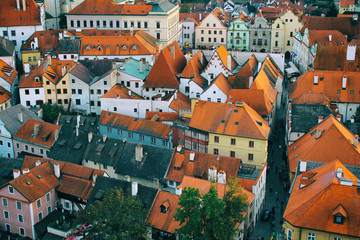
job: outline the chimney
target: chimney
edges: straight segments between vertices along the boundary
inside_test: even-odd
[[[40,159],[39,161],[38,159],[35,163],[35,165],[36,167],[40,165],[41,163]]]
[[[17,11],[20,11],[20,0],[16,0],[17,6]]]
[[[332,36],[333,35],[329,34],[329,42],[333,41],[332,40]]]
[[[340,123],[342,118],[342,117],[339,113],[336,117],[336,118]]]
[[[132,182],[132,196],[136,196],[138,192],[138,183],[136,182]]]
[[[54,140],[57,141],[59,136],[59,131],[57,128],[55,131]]]
[[[38,134],[39,134],[39,130],[40,130],[39,124],[35,123],[34,126],[33,137],[36,138],[37,138]]]
[[[202,14],[200,12],[199,14],[199,22],[201,22],[202,18]]]
[[[54,173],[57,178],[60,178],[60,168],[59,163],[55,162],[57,163],[54,163]]]
[[[345,90],[346,89],[347,81],[347,77],[345,74],[342,79],[342,89]]]
[[[18,119],[20,123],[23,123],[23,113],[21,110],[18,114]]]
[[[318,75],[314,75],[314,85],[318,85]]]
[[[47,56],[47,64],[50,65],[51,65],[51,56],[49,56],[51,55]]]
[[[170,45],[170,52],[174,59],[175,59],[175,46],[174,45]]]
[[[30,69],[30,64],[26,62],[25,64],[24,62],[24,68],[25,76],[27,77],[29,74],[31,70]]]
[[[150,62],[146,61],[146,70],[149,71],[149,63]]]
[[[18,178],[21,174],[20,170],[14,169],[13,170],[13,175],[14,179]]]
[[[176,187],[176,195],[181,195],[182,193],[182,186],[180,185]]]
[[[88,134],[88,142],[91,143],[92,142],[93,134],[94,133],[90,132]]]
[[[342,168],[340,167],[339,166],[336,173],[336,177],[340,179],[342,176]]]
[[[318,119],[318,123],[321,123],[323,121],[324,117],[323,116],[319,116]]]
[[[38,67],[42,66],[41,65],[41,60],[39,58],[38,63]]]
[[[141,162],[143,158],[143,147],[139,146],[136,146],[135,151],[135,159],[137,162]]]
[[[224,170],[220,170],[218,173],[218,183],[226,184],[226,172]]]
[[[230,53],[227,57],[227,67],[229,71],[232,71],[231,66],[231,56]]]
[[[92,180],[95,184],[97,177],[97,175],[95,174],[93,174],[92,179]]]
[[[350,121],[351,123],[355,123],[355,116],[351,116],[351,120]]]
[[[24,0],[22,1],[23,5],[23,10],[26,11],[26,0]]]
[[[316,139],[320,138],[322,133],[321,130],[317,129],[319,130],[316,130],[316,135],[315,139]]]
[[[142,73],[143,73],[143,62],[142,58],[139,62],[139,70],[140,68],[139,72]]]
[[[174,93],[174,99],[177,100],[178,98],[177,94],[177,90],[175,90]]]
[[[179,152],[181,152],[182,148],[182,146],[180,145],[178,146],[177,147],[176,151]]]
[[[346,59],[348,61],[353,61],[355,60],[356,50],[356,45],[352,45],[348,44],[347,46],[347,50]]]
[[[359,137],[356,133],[356,135],[354,135],[354,140],[353,145],[356,149],[358,146],[358,141]]]
[[[353,17],[353,21],[358,21],[358,14],[354,14]]]
[[[80,119],[81,117],[79,113],[77,116],[77,118],[76,127],[79,128],[80,124]]]
[[[189,158],[190,162],[193,162],[195,157],[195,153],[194,152],[189,154],[191,155],[190,156],[189,155],[190,159]]]
[[[34,47],[36,50],[39,46],[38,45],[38,38],[36,37],[34,37]]]
[[[249,79],[249,87],[247,88],[250,88],[253,82],[253,76],[250,76]]]
[[[103,136],[103,142],[105,143],[107,139],[107,135],[105,133]]]
[[[201,51],[200,57],[200,61],[201,67],[203,64],[203,57],[204,57],[202,52]]]
[[[216,181],[216,179],[217,171],[215,166],[211,166],[208,170],[208,180],[211,181]]]
[[[22,173],[22,174],[26,174],[30,172],[29,169],[30,168],[23,168]]]
[[[133,36],[133,26],[131,26],[130,29],[130,35]]]
[[[66,66],[62,66],[61,71],[62,69],[62,75],[63,77],[66,73]]]
[[[128,95],[131,96],[131,90],[128,90]]]

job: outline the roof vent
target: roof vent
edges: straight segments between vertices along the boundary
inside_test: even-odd
[[[27,185],[31,185],[31,182],[27,181],[26,183]]]
[[[41,175],[37,175],[37,178],[40,179],[43,177]]]
[[[195,153],[190,153],[190,162],[193,162],[195,157]]]
[[[264,124],[262,122],[258,121],[256,121],[259,126],[262,126]]]

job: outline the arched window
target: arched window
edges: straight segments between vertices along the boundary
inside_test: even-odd
[[[87,52],[88,50],[89,52],[91,48],[88,44],[86,47]]]
[[[127,46],[125,45],[123,45],[122,48],[123,50],[127,50]]]
[[[136,45],[133,45],[132,48],[132,50],[136,50],[137,49]]]
[[[97,47],[98,52],[99,51],[103,50],[102,49],[102,48],[99,44]]]

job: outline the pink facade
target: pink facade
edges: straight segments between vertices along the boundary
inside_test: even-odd
[[[0,226],[2,230],[6,231],[6,226],[10,227],[10,231],[34,239],[35,235],[33,226],[39,222],[39,213],[42,212],[42,218],[45,218],[48,214],[48,207],[51,206],[51,211],[55,210],[55,204],[58,199],[55,189],[53,189],[49,192],[49,198],[47,202],[46,194],[40,198],[41,205],[38,209],[37,205],[37,201],[31,203],[20,193],[13,187],[13,193],[10,193],[9,188],[12,185],[6,185],[0,189],[0,211],[1,209],[0,218]],[[5,218],[5,211],[9,212],[8,213],[8,218]],[[21,205],[21,209],[19,209],[19,205]]]

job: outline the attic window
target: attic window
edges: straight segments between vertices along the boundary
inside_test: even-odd
[[[345,217],[340,214],[338,214],[334,216],[334,223],[337,224],[343,224],[344,222]]]
[[[239,124],[239,122],[235,122],[235,126],[238,126]]]
[[[91,48],[88,44],[86,47],[86,51],[90,51]]]
[[[97,50],[100,51],[102,50],[102,48],[99,44],[99,46],[97,46]]]
[[[110,48],[109,44],[108,46],[107,44],[107,48]]]
[[[27,185],[31,185],[31,182],[27,181],[26,183]]]
[[[224,123],[226,121],[222,120],[221,123]]]
[[[239,111],[236,109],[235,108],[234,113],[237,113]]]
[[[123,50],[127,50],[127,46],[125,45],[123,45],[122,48]]]
[[[165,214],[167,211],[170,205],[169,201],[168,200],[164,202],[163,202],[161,206],[160,204],[160,212]]]
[[[261,127],[263,123],[259,121],[256,121],[258,125],[259,124]]]
[[[133,45],[132,50],[136,50],[137,49],[136,45]]]
[[[37,175],[37,178],[40,179],[43,177],[41,175]]]
[[[36,77],[34,78],[35,82],[40,82],[40,78],[38,77]]]

